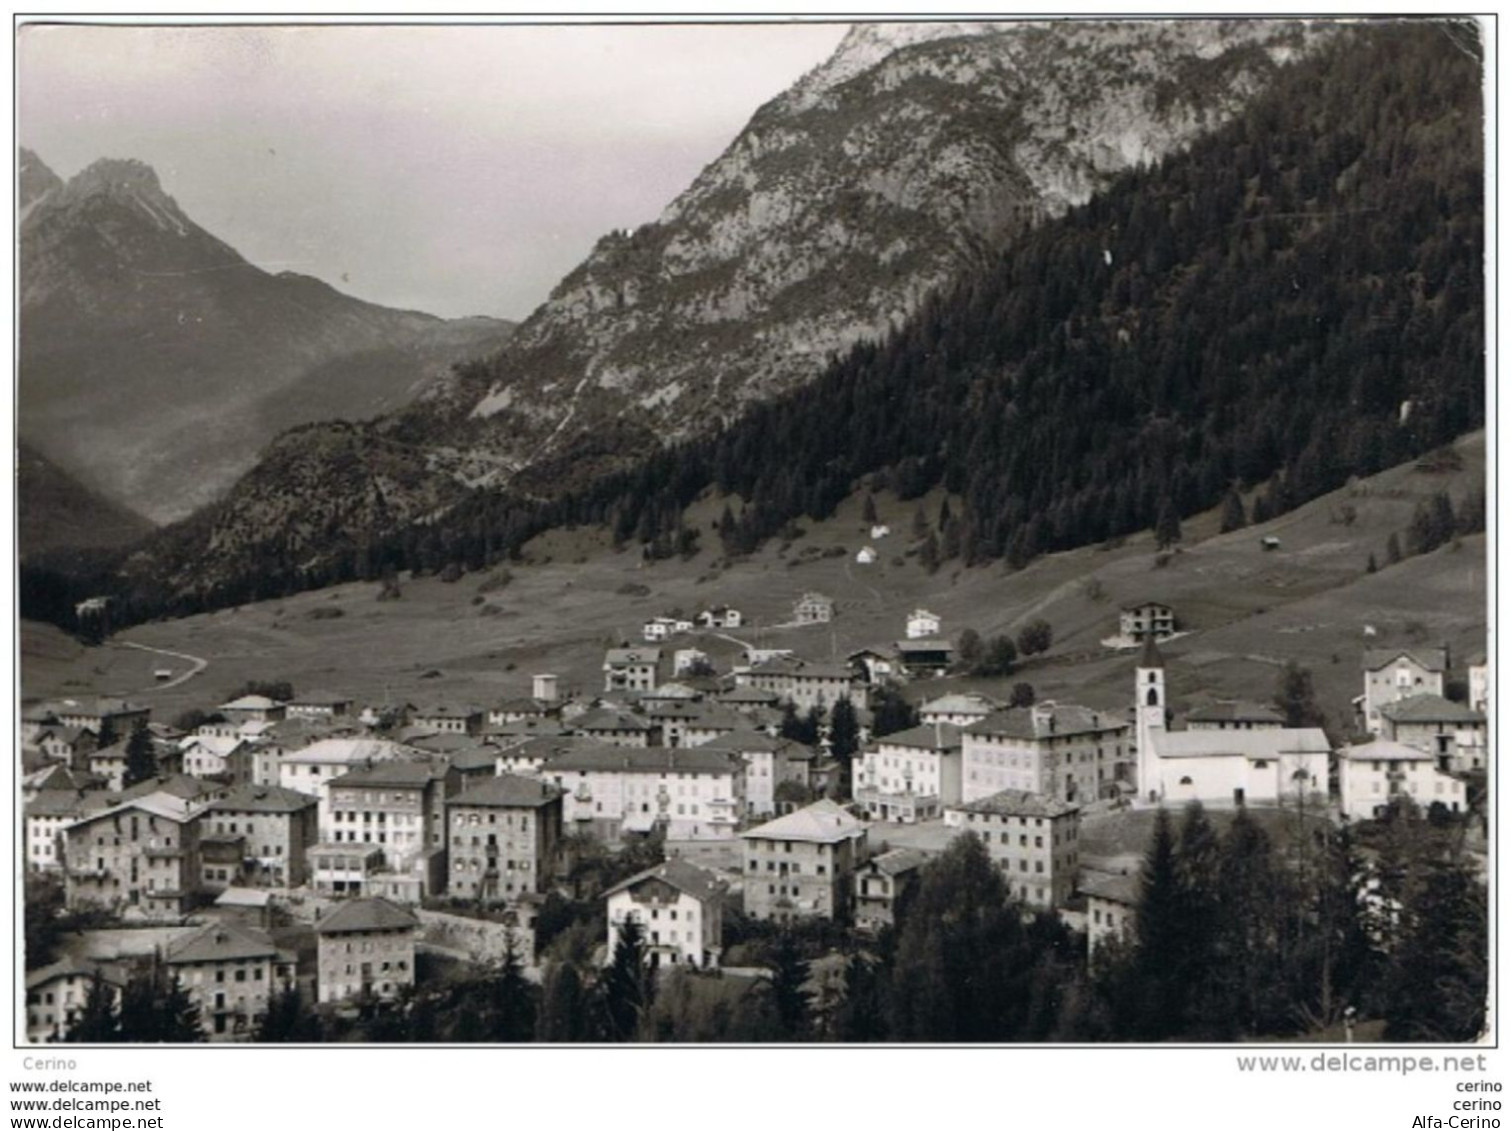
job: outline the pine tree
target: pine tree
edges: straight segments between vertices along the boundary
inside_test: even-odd
[[[599,1015],[605,1040],[618,1043],[636,1041],[642,1020],[651,1006],[653,998],[653,982],[648,968],[643,926],[636,919],[628,917],[620,923],[611,962],[600,979],[598,995]]]
[[[868,492],[863,505],[863,521],[869,524],[876,524],[878,521],[878,514],[874,496]]]
[[[980,661],[983,654],[983,644],[979,633],[973,628],[968,627],[961,632],[956,642],[956,654],[960,667],[967,672],[973,671]]]
[[[1398,534],[1392,531],[1387,541],[1386,553],[1387,565],[1394,565],[1399,563],[1403,557]]]
[[[1366,568],[1366,573],[1373,574],[1377,572],[1378,567],[1374,553],[1369,552]]]
[[[1243,528],[1248,524],[1242,499],[1235,487],[1230,487],[1223,501],[1220,524],[1220,533],[1226,533]]]
[[[1168,494],[1160,499],[1155,526],[1155,537],[1156,545],[1159,550],[1164,550],[1181,540],[1182,536],[1179,516],[1172,499]]]
[[[95,970],[91,974],[83,1006],[79,1015],[74,1021],[65,1038],[68,1043],[112,1043],[122,1039],[120,1021],[116,1004],[117,991]]]
[[[878,969],[878,965],[859,952],[854,952],[848,960],[844,972],[844,991],[836,1013],[835,1040],[848,1043],[860,1043],[885,1040],[888,1036],[884,990],[884,972]]]
[[[1036,694],[1032,685],[1026,682],[1020,682],[1013,685],[1008,705],[1011,708],[1028,707],[1033,705],[1036,701]]]
[[[543,1042],[564,1043],[581,1041],[588,1038],[585,1014],[587,1004],[581,977],[572,962],[559,962],[552,965],[545,980],[544,993],[538,1020],[537,1039]]]
[[[507,936],[505,953],[497,966],[487,971],[482,988],[486,997],[488,1040],[501,1043],[523,1043],[534,1039],[537,1017],[536,989],[524,978],[524,968],[512,930]]]
[[[168,972],[160,960],[154,959],[148,967],[132,975],[122,991],[120,1007],[121,1041],[131,1043],[196,1043],[206,1040],[198,1009],[175,975]]]
[[[1129,1036],[1142,1040],[1161,1040],[1182,1032],[1185,1022],[1185,972],[1178,958],[1185,953],[1183,905],[1177,861],[1175,836],[1167,810],[1158,809],[1151,841],[1145,858],[1134,928],[1135,949],[1128,970],[1129,992],[1122,1006],[1129,1015],[1122,1019],[1121,1029]]]
[[[144,722],[139,719],[134,726],[125,750],[125,766],[122,779],[123,785],[128,788],[140,782],[149,780],[157,775],[157,762],[152,737]]]
[[[1316,702],[1310,670],[1301,667],[1293,660],[1288,662],[1278,677],[1274,699],[1275,704],[1285,717],[1287,727],[1320,727],[1324,725],[1324,717]]]
[[[841,765],[841,796],[850,797],[851,762],[859,747],[859,725],[854,706],[848,698],[840,698],[830,710],[829,725],[830,755]]]
[[[271,994],[267,1010],[257,1028],[254,1040],[260,1043],[299,1043],[318,1042],[321,1037],[321,1028],[318,1016],[311,1009],[296,985],[289,984]]]
[[[784,930],[777,937],[769,958],[771,969],[770,993],[780,1025],[783,1041],[804,1041],[811,1035],[812,1005],[806,988],[810,973],[810,964],[803,956],[795,938],[790,931]]]

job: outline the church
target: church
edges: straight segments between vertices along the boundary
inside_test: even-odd
[[[1327,794],[1330,744],[1322,729],[1263,726],[1250,729],[1209,728],[1169,729],[1165,663],[1151,634],[1146,638],[1135,672],[1135,697],[1137,777],[1140,802],[1152,804],[1180,805],[1193,800],[1214,806],[1258,805],[1271,806]]]

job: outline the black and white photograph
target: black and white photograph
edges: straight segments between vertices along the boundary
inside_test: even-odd
[[[213,1056],[165,1046],[337,1046],[596,1046],[723,1046],[758,1070],[769,1046],[926,1046],[941,1078],[961,1046],[1058,1048],[1065,1090],[1091,1085],[1094,1048],[1224,1049],[1221,1073],[1300,1071],[1330,1048],[1394,1059],[1407,1046],[1445,1072],[1393,1126],[1490,1127],[1484,1050],[1494,1048],[1493,403],[1493,16],[1104,16],[432,20],[15,18],[14,1049],[34,1063],[113,1080],[105,1048],[150,1044],[179,1071],[268,1076],[262,1048]],[[199,1107],[183,1098],[47,1099],[47,1121],[12,1126],[241,1127]],[[870,1053],[827,1084],[856,1114],[915,1084]],[[119,1122],[53,1123],[57,1111],[131,1111]]]

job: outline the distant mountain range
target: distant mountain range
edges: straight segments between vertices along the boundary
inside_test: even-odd
[[[263,272],[187,216],[163,189],[153,168],[133,160],[99,160],[65,183],[35,154],[22,149],[19,159],[20,252],[19,429],[26,441],[55,464],[115,500],[157,521],[176,519],[211,501],[251,464],[268,441],[287,426],[335,416],[363,418],[400,407],[420,385],[460,358],[499,347],[511,324],[484,318],[453,321],[358,301],[311,277]]]

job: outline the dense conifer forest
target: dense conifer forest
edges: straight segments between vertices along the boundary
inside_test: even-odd
[[[207,547],[214,514],[207,512],[166,533],[146,567],[117,574],[118,560],[97,560],[90,569],[33,561],[22,572],[25,613],[67,624],[76,597],[126,589],[116,621],[190,612],[401,569],[482,568],[553,526],[602,524],[656,556],[688,550],[696,535],[683,528],[683,508],[712,487],[733,500],[717,530],[728,553],[748,552],[804,514],[821,520],[865,478],[910,499],[942,485],[961,502],[942,529],[936,556],[1022,565],[1039,554],[1115,538],[1221,504],[1238,489],[1262,488],[1258,504],[1266,518],[1484,425],[1483,168],[1481,66],[1470,45],[1425,22],[1363,26],[1291,69],[1240,118],[1159,165],[1123,176],[1108,192],[1033,231],[944,291],[885,343],[858,346],[809,387],[753,410],[717,437],[652,453],[635,468],[550,501],[476,490],[448,516],[428,524],[374,533],[335,530],[319,558],[265,541],[232,571],[185,592],[162,582]],[[533,481],[549,482],[552,468],[536,468]]]

